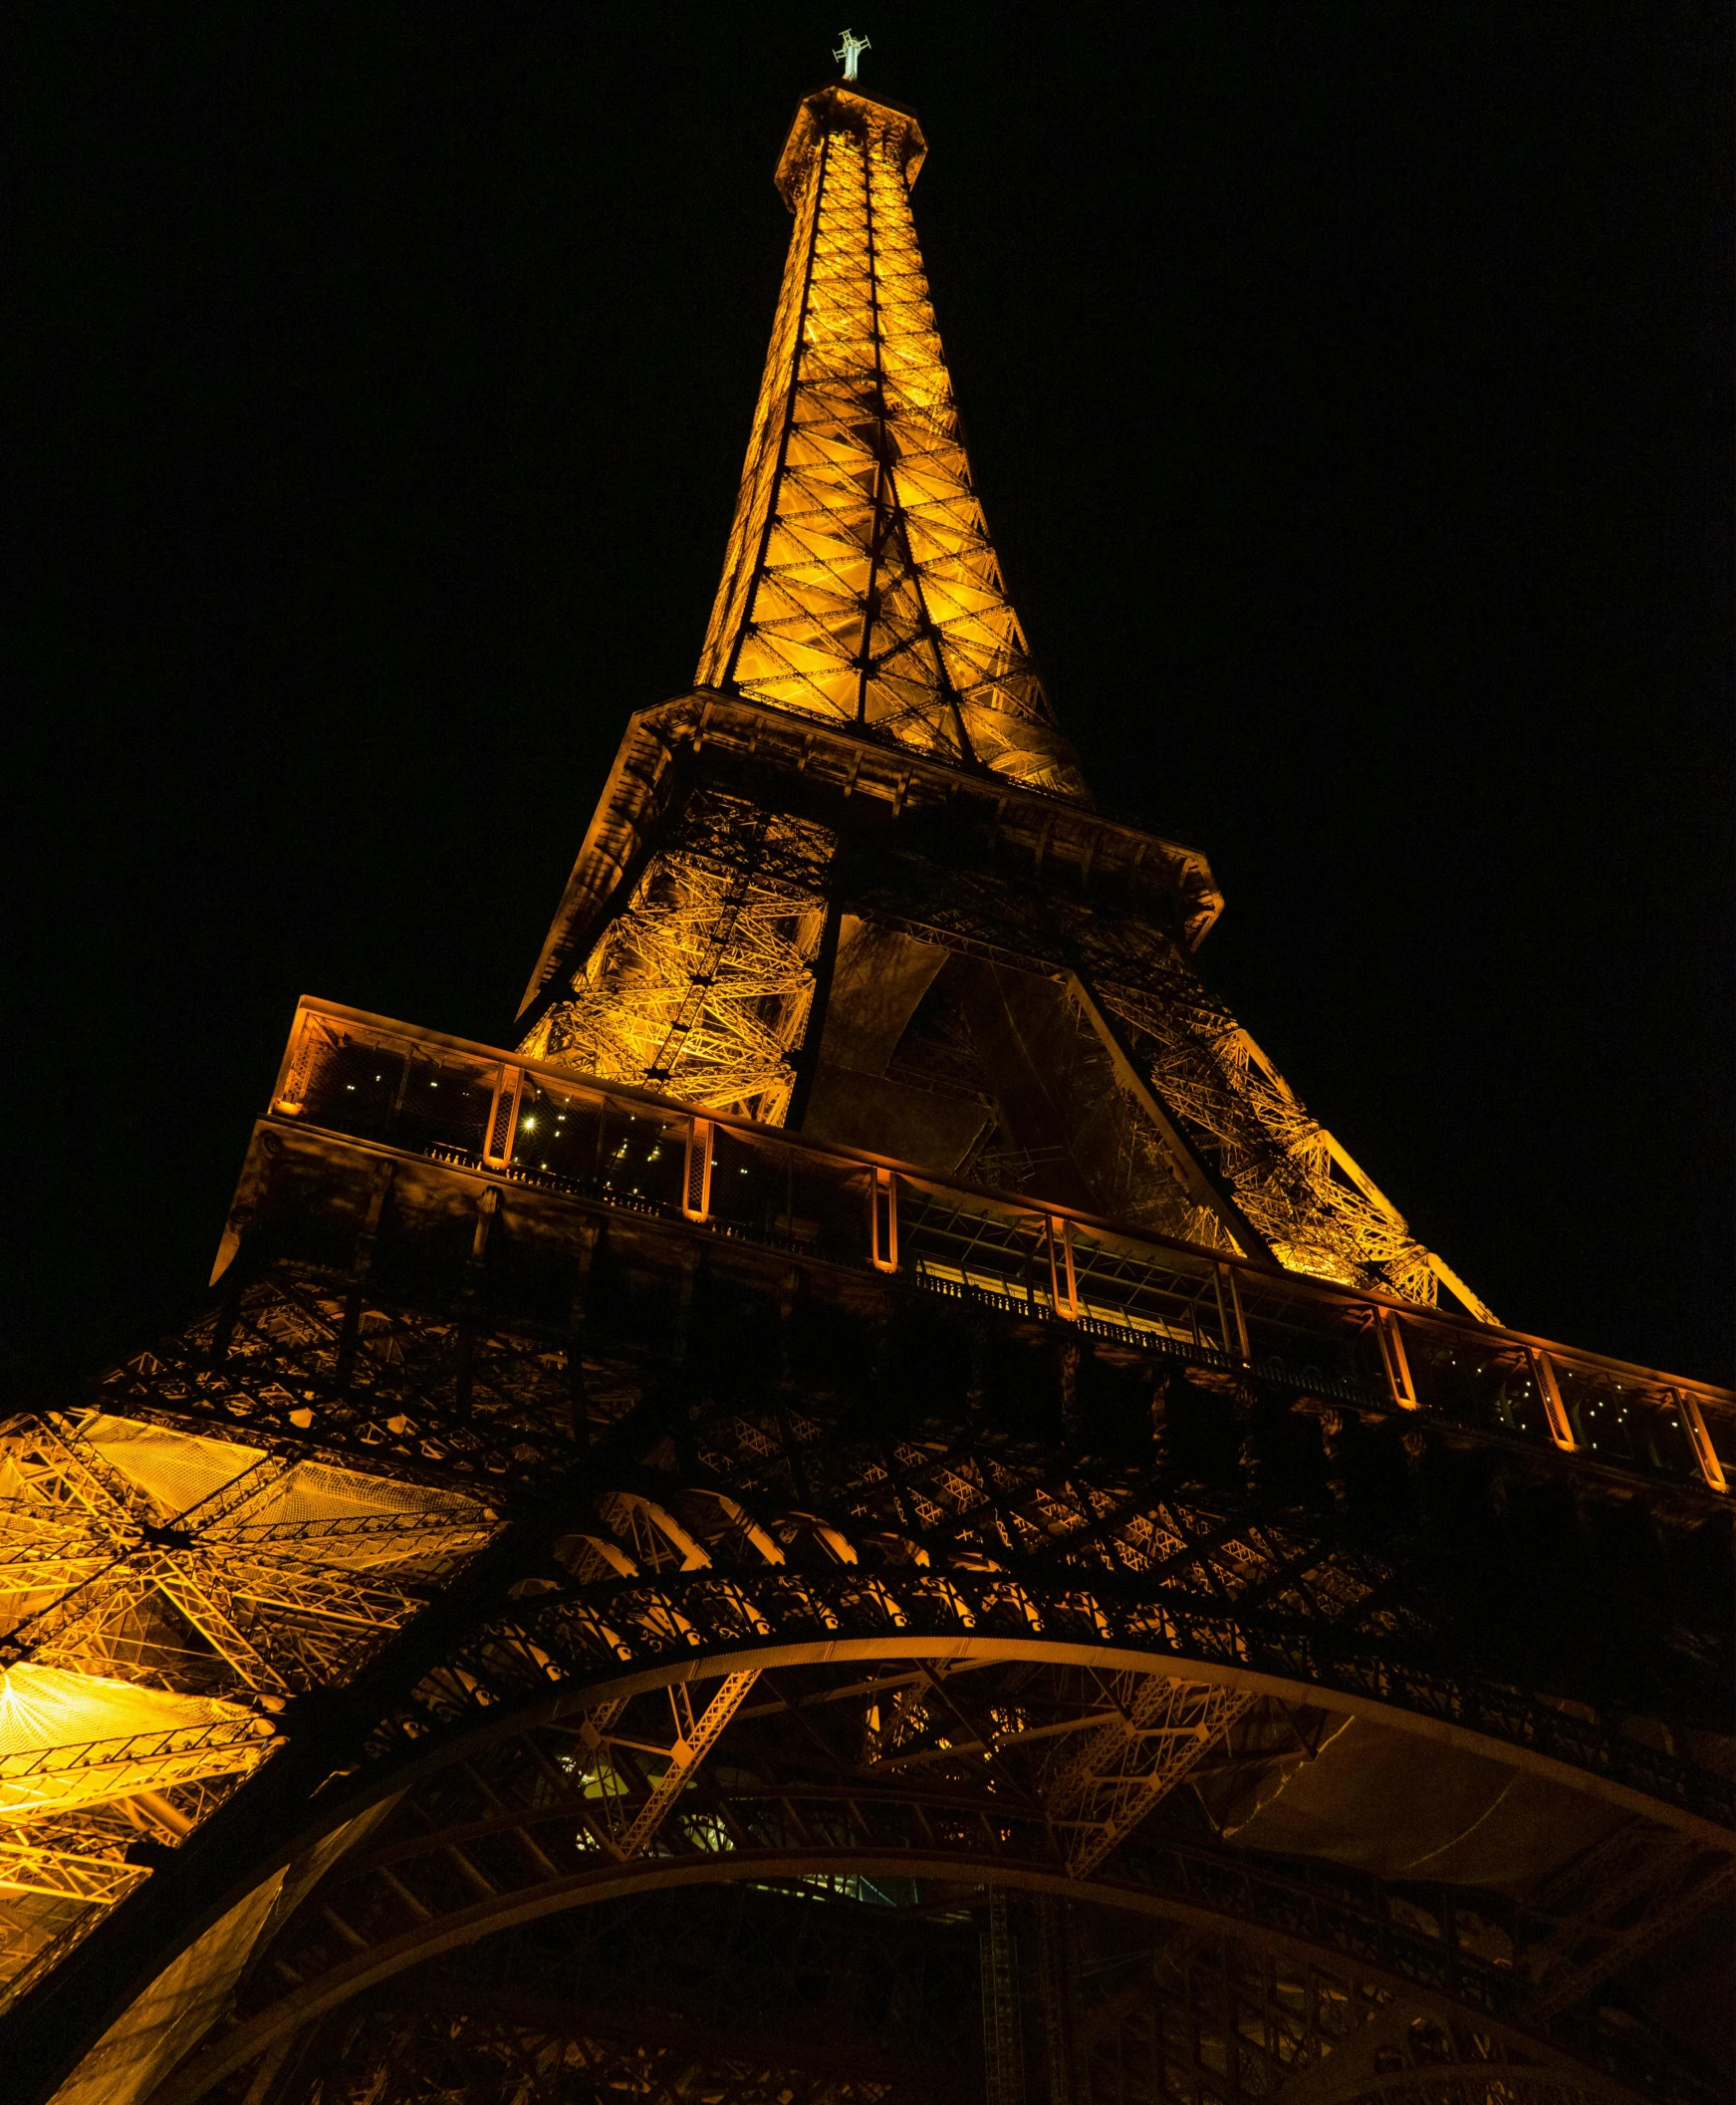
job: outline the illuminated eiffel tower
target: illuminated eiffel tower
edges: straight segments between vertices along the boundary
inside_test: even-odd
[[[723,577],[693,689],[632,717],[530,986],[514,1053],[308,999],[248,1151],[203,1320],[107,1374],[83,1401],[4,1426],[6,1642],[0,1732],[0,1958],[7,2098],[75,2105],[371,2105],[599,2099],[1230,2105],[1237,2098],[1533,2104],[1719,2096],[1681,2028],[1683,1996],[1716,1992],[1718,1907],[1736,1887],[1726,1613],[1733,1396],[1505,1329],[1301,1103],[1194,968],[1220,901],[1202,856],[1097,811],[1032,663],[973,491],[910,215],[924,135],[909,112],[834,85],[802,104],[776,174],[795,226]]]

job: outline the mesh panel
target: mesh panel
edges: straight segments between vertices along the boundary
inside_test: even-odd
[[[103,1417],[88,1421],[81,1431],[107,1459],[149,1493],[169,1513],[183,1513],[259,1461],[264,1451],[236,1444],[204,1439],[123,1419]],[[300,1463],[238,1509],[235,1517],[249,1523],[333,1519],[382,1513],[449,1513],[456,1519],[471,1519],[484,1511],[477,1502],[454,1492],[429,1488],[310,1461]]]
[[[481,1516],[481,1505],[453,1493],[366,1475],[318,1463],[301,1463],[257,1501],[246,1506],[243,1517],[247,1524],[331,1519],[390,1513],[413,1514],[446,1513],[459,1520]]]
[[[81,1426],[85,1438],[111,1462],[171,1513],[182,1513],[257,1463],[265,1451],[235,1443],[205,1439],[118,1418],[96,1417]]]
[[[253,1713],[242,1707],[217,1700],[169,1694],[64,1670],[23,1663],[0,1672],[0,1763],[45,1749],[174,1731],[201,1731],[215,1724],[255,1724]]]
[[[489,1154],[497,1159],[505,1153],[508,1136],[512,1128],[515,1102],[515,1095],[510,1076],[501,1090],[489,1138]]]

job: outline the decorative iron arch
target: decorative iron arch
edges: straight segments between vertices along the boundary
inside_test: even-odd
[[[458,1662],[440,1671],[468,1688],[466,1711],[422,1737],[406,1737],[321,1807],[298,1835],[229,1887],[231,1912],[284,1868],[323,1860],[318,1883],[255,1943],[231,2018],[148,2093],[149,2105],[191,2105],[307,2023],[439,1954],[543,1917],[656,1889],[833,1878],[973,1883],[1150,1916],[1351,1971],[1373,1991],[1502,2038],[1588,2093],[1621,2081],[1606,2042],[1568,2035],[1534,2013],[1536,1982],[1458,1948],[1450,1921],[1397,1920],[1381,1882],[1320,1864],[1279,1867],[1141,1825],[1225,1724],[1263,1705],[1272,1711],[1321,1696],[1312,1685],[1130,1646],[1069,1642],[1039,1632],[850,1635],[841,1624],[826,1636],[767,1638],[727,1651],[706,1643],[663,1665],[606,1668],[538,1695],[500,1701]],[[792,1784],[783,1752],[759,1781],[751,1772],[755,1686],[775,1686],[779,1727],[799,1735],[802,1711],[884,1709],[908,1689],[972,1714],[971,1681],[1027,1671],[1044,1680],[1026,1717],[993,1746],[962,1748],[977,1777],[912,1783],[892,1747],[888,1773]],[[1336,1709],[1485,1754],[1634,1811],[1623,1787],[1551,1756],[1386,1705],[1338,1697]],[[650,1757],[615,1807],[599,1782],[620,1746]],[[660,1701],[671,1706],[676,1740],[653,1751],[643,1717]],[[1674,1824],[1702,1839],[1703,1822],[1676,1811]]]

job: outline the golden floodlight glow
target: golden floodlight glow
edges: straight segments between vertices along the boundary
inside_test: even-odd
[[[784,1122],[795,1077],[790,1055],[802,1039],[813,997],[813,961],[821,939],[825,909],[818,887],[832,840],[825,829],[786,819],[768,821],[737,800],[714,795],[699,806],[698,819],[750,838],[759,852],[749,868],[732,871],[708,859],[703,841],[655,857],[623,911],[595,947],[571,999],[555,1005],[522,1049],[608,1079],[646,1086],[710,1109],[738,1112],[772,1125]]]
[[[1033,665],[975,495],[910,212],[909,189],[927,146],[913,116],[835,85],[802,103],[776,175],[795,222],[725,564],[697,673],[698,685],[902,748],[979,780],[987,773],[1055,797],[1085,800],[1085,786]],[[705,790],[656,841],[627,900],[519,1048],[524,1054],[776,1126],[788,1118],[823,950],[835,837],[818,823],[766,812],[750,797]],[[1321,1125],[1174,946],[1159,941],[1160,956],[1088,998],[1103,1038],[1122,1038],[1135,1096],[1145,1091],[1201,1145],[1240,1219],[1285,1269],[1351,1286],[1376,1284],[1430,1306],[1442,1284],[1482,1319],[1489,1308],[1416,1238],[1401,1213]],[[1198,1192],[1171,1188],[1157,1119],[1128,1117],[1135,1210],[1156,1190],[1193,1239],[1251,1247]]]
[[[15,1419],[0,1436],[0,2008],[149,1873],[135,1845],[177,1843],[280,1743],[275,1717],[290,1696],[344,1679],[495,1530],[495,1517],[476,1500],[164,1426],[91,1411]]]
[[[714,793],[694,799],[684,839],[651,861],[624,912],[608,926],[574,985],[573,997],[555,1005],[520,1048],[530,1056],[560,1061],[606,1079],[645,1086],[709,1109],[737,1112],[771,1125],[784,1122],[796,1076],[790,1055],[802,1041],[814,995],[813,965],[823,931],[826,906],[820,888],[834,839],[825,828],[788,818],[769,818],[741,800]],[[731,869],[714,852],[724,837],[747,852],[745,863]]]
[[[834,86],[803,103],[779,168],[779,183],[796,219],[723,574],[696,681],[838,724],[857,725],[940,760],[980,765],[1030,786],[1080,798],[1085,786],[1037,675],[975,493],[910,211],[909,187],[926,145],[911,116]]]
[[[275,1735],[271,1723],[244,1706],[213,1698],[189,1697],[55,1668],[22,1662],[0,1672],[0,1823],[18,1823],[50,1811],[108,1802],[137,1790],[249,1769],[263,1756]]]

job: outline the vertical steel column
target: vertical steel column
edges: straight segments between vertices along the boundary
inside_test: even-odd
[[[695,1117],[688,1124],[685,1149],[682,1211],[689,1220],[703,1221],[709,1218],[715,1130],[711,1120]]]
[[[1252,1364],[1251,1346],[1244,1312],[1234,1271],[1228,1264],[1219,1261],[1214,1268],[1221,1332],[1226,1356],[1245,1367]]]
[[[871,1174],[869,1187],[870,1223],[870,1256],[875,1269],[894,1273],[898,1268],[896,1179],[894,1172],[876,1168]]]
[[[1404,1345],[1401,1321],[1394,1311],[1382,1309],[1376,1306],[1373,1311],[1374,1330],[1393,1403],[1400,1409],[1415,1410],[1419,1408]]]
[[[519,1106],[524,1080],[523,1069],[510,1063],[503,1063],[498,1075],[485,1133],[484,1162],[489,1168],[504,1168],[510,1164],[515,1143]]]
[[[1026,2092],[1022,2026],[1019,1992],[1017,1944],[1011,1926],[1006,1896],[1001,1888],[990,1888],[988,1929],[979,1940],[981,1973],[986,2105],[1025,2105]]]
[[[1717,1492],[1725,1492],[1730,1488],[1722,1464],[1717,1454],[1696,1400],[1686,1391],[1677,1390],[1668,1392],[1673,1398],[1689,1438],[1702,1476],[1708,1487]]]
[[[1080,1314],[1071,1221],[1061,1216],[1048,1216],[1047,1235],[1052,1305],[1056,1315],[1075,1321]]]
[[[1043,2016],[1048,2105],[1083,2105],[1083,2071],[1075,2068],[1079,1991],[1076,1921],[1071,1905],[1046,1897],[1035,1902],[1038,1943],[1039,1980]]]

